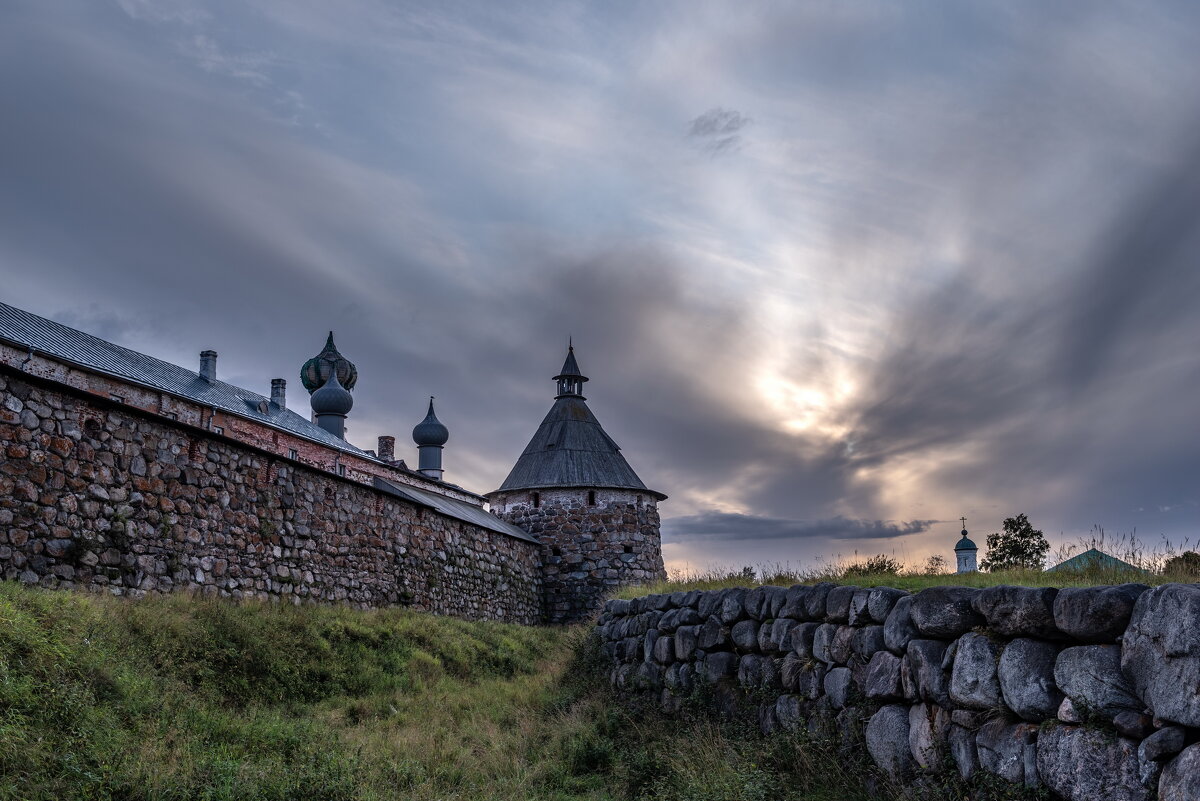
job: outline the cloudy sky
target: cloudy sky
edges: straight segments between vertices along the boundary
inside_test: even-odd
[[[497,488],[550,404],[568,336],[574,336],[592,407],[646,483],[672,496],[663,506],[665,554],[671,567],[812,562],[885,552],[914,563],[951,548],[962,514],[979,540],[1022,511],[1057,544],[1102,528],[1154,542],[1200,537],[1200,52],[1200,7],[1193,3],[892,2],[416,3],[374,1],[8,0],[0,10],[0,270],[6,302],[189,367],[204,347],[219,350],[221,378],[266,393],[272,376],[289,378],[292,408],[306,413],[297,371],[331,330],[361,373],[348,438],[365,448],[387,432],[406,442],[431,393],[450,432],[446,478],[481,492]]]

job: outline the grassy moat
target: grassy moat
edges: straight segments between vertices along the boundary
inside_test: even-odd
[[[0,799],[758,799],[888,799],[887,788],[863,789],[873,771],[783,734],[767,738],[699,716],[669,721],[651,710],[629,710],[613,702],[605,670],[589,654],[585,628],[529,627],[457,620],[400,610],[358,611],[336,607],[233,602],[179,595],[132,602],[106,596],[39,590],[0,582]],[[929,583],[954,583],[958,577],[842,576],[844,581],[918,588]],[[972,583],[1031,583],[1032,575],[978,574]],[[707,576],[708,584],[753,583],[747,575]],[[947,787],[936,798],[989,797]],[[1098,583],[1081,576],[1067,583]]]

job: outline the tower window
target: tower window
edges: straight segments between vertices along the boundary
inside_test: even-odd
[[[589,505],[596,505],[596,494],[594,490],[588,491],[587,501]]]
[[[534,491],[531,495],[531,501],[534,508],[540,508],[540,493]]]
[[[626,544],[623,549],[625,554],[626,553],[632,553],[633,549],[632,545]]]
[[[555,546],[552,550],[553,555],[556,556],[561,556],[561,549]]]

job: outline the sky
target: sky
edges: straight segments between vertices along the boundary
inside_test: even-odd
[[[201,349],[217,349],[221,379],[268,394],[271,377],[288,378],[290,408],[308,414],[297,371],[330,331],[360,372],[347,438],[364,449],[392,433],[400,456],[416,461],[409,435],[432,395],[451,436],[444,455],[446,479],[483,493],[499,486],[550,405],[568,337],[574,340],[592,408],[646,484],[671,496],[661,507],[667,567],[810,566],[885,552],[911,564],[951,552],[963,515],[977,543],[1021,512],[1058,547],[1104,531],[1109,540],[1135,535],[1151,549],[1200,540],[1200,229],[1200,6],[1192,2],[1076,4],[1029,2],[479,2],[92,0],[10,0],[0,10],[0,296],[8,303],[168,361],[194,367]]]

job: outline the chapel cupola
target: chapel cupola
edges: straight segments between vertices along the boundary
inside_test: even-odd
[[[433,396],[430,397],[427,415],[413,430],[412,437],[418,448],[419,459],[418,472],[437,480],[441,480],[444,472],[442,468],[442,450],[449,437],[448,428],[438,420],[434,411]]]
[[[961,531],[961,537],[955,545],[956,565],[956,573],[977,572],[977,554],[978,548],[974,542],[968,538],[968,532],[965,526],[965,518],[961,518],[964,527]]]

